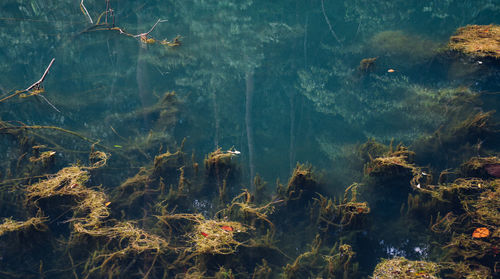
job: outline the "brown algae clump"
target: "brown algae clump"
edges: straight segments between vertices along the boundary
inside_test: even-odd
[[[88,172],[78,167],[74,166],[63,168],[53,177],[27,187],[26,199],[27,203],[43,209],[46,207],[54,207],[43,201],[45,200],[54,202],[57,206],[62,208],[64,204],[69,202],[73,208],[75,215],[72,221],[79,221],[85,226],[93,227],[101,223],[101,221],[109,216],[109,210],[106,205],[107,199],[105,193],[88,188],[84,185],[89,178]]]
[[[378,58],[379,57],[375,57],[371,58],[365,58],[361,60],[359,65],[357,70],[363,73],[368,73],[373,71],[375,67],[375,63]]]
[[[406,259],[402,257],[398,257],[390,260],[385,259],[378,263],[374,271],[372,278],[376,279],[409,278],[428,278],[430,279],[439,278],[437,275],[440,269],[436,263],[423,261],[411,261]]]
[[[35,203],[41,199],[57,196],[80,196],[80,193],[86,189],[83,185],[89,178],[88,172],[78,167],[77,166],[63,168],[53,177],[35,184],[28,186],[26,190],[27,192],[26,196],[28,203],[33,202]]]
[[[46,217],[33,217],[25,221],[15,221],[10,218],[5,218],[0,225],[0,236],[7,233],[25,231],[29,230],[34,229],[38,231],[43,231],[47,229],[46,225],[44,224],[47,219]]]
[[[237,247],[244,244],[235,239],[236,234],[246,232],[249,228],[238,222],[230,221],[206,220],[200,218],[199,223],[195,225],[194,230],[190,235],[191,241],[195,244],[194,249],[196,253],[203,254],[230,254],[235,253]]]
[[[482,57],[486,57],[498,59],[500,58],[500,26],[491,24],[493,25],[467,25],[467,26],[458,28],[455,35],[451,37],[447,47],[450,49],[459,52],[471,57],[477,58]]]

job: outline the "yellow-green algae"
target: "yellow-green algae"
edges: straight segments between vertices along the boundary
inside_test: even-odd
[[[468,25],[457,29],[456,34],[451,37],[448,46],[449,49],[457,51],[471,57],[478,58],[488,57],[489,58],[500,59],[500,25],[490,24],[492,25]]]
[[[374,272],[372,276],[375,279],[410,279],[417,278],[438,279],[439,265],[433,262],[421,261],[411,261],[403,257],[398,257],[393,259],[385,259],[380,262],[375,268]]]

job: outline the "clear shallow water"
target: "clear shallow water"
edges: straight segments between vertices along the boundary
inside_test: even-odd
[[[278,178],[285,184],[297,162],[310,162],[321,175],[325,191],[333,196],[343,193],[346,186],[363,179],[363,163],[356,160],[356,146],[371,138],[388,145],[391,140],[409,145],[452,121],[443,113],[452,105],[453,89],[464,87],[466,92],[499,92],[498,68],[484,75],[471,70],[479,61],[456,61],[442,56],[439,51],[457,28],[469,24],[499,24],[499,1],[253,1],[109,1],[114,17],[109,13],[108,21],[115,25],[93,26],[76,1],[7,1],[0,3],[0,57],[1,65],[0,90],[3,97],[25,88],[40,78],[51,59],[55,61],[43,83],[44,97],[12,98],[0,103],[0,120],[17,124],[55,126],[75,132],[86,139],[66,133],[48,133],[42,128],[35,141],[46,146],[43,150],[56,149],[55,161],[45,172],[55,173],[62,168],[78,162],[86,165],[91,144],[98,141],[102,150],[111,155],[107,167],[89,181],[91,185],[100,185],[110,193],[126,179],[136,174],[139,167],[151,165],[155,156],[168,150],[175,151],[185,138],[184,151],[193,154],[197,162],[218,147],[240,151],[238,156],[239,174],[232,193],[251,187],[249,178],[258,173],[271,185],[266,191],[269,197],[274,193],[274,181]],[[24,151],[9,136],[2,139],[0,167],[3,179],[29,176],[31,171],[15,167]],[[396,250],[403,247],[417,258],[421,247],[410,239],[397,239],[401,247],[397,248],[381,244],[377,256],[402,254]],[[482,95],[482,104],[472,104],[463,110],[470,113],[498,109],[498,100]],[[106,9],[106,1],[84,1],[94,24]],[[158,19],[167,20],[158,24],[148,36],[156,40],[154,44],[142,43],[139,34],[149,31]],[[2,207],[1,216],[25,215],[22,209]],[[374,66],[366,70],[359,70],[361,59],[377,57]],[[436,170],[459,167],[452,159],[434,164]],[[171,47],[160,44],[161,39],[171,41],[179,34],[181,45]],[[176,101],[161,101],[165,93],[175,91]],[[297,252],[303,252],[310,239],[297,245]],[[493,155],[498,148],[494,143],[486,142]],[[117,26],[132,37],[117,30],[98,30]],[[373,266],[373,260],[365,260],[367,271]],[[421,159],[422,164],[432,164],[430,160]]]

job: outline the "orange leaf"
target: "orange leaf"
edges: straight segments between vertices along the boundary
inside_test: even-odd
[[[488,228],[484,227],[479,227],[481,228],[476,228],[472,234],[472,237],[475,238],[484,238],[489,236],[490,234],[490,232]]]
[[[232,227],[228,226],[223,226],[220,228],[226,231],[233,231],[234,229]]]

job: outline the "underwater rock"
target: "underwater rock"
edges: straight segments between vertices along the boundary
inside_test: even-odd
[[[500,164],[488,164],[490,165],[485,165],[485,169],[489,175],[499,178],[500,176]]]
[[[496,157],[474,157],[469,160],[461,165],[460,170],[462,176],[467,177],[476,177],[485,179],[497,177],[500,177],[500,160]]]

